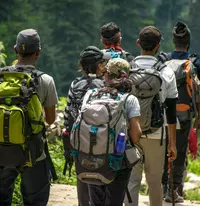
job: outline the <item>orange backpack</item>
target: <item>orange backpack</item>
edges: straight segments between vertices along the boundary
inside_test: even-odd
[[[173,59],[171,60],[166,62],[167,66],[171,68],[174,72],[176,77],[177,87],[179,95],[177,102],[176,108],[177,112],[193,111],[196,116],[197,112],[196,104],[199,103],[200,98],[199,97],[199,82],[198,78],[196,74],[196,69],[194,65],[191,60],[192,59],[181,60],[177,59]]]

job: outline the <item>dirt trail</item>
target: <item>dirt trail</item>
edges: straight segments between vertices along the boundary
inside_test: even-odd
[[[51,188],[51,193],[49,202],[48,206],[77,206],[77,199],[76,188],[75,186],[65,185],[59,184],[61,185],[55,184],[53,184]],[[196,203],[196,204],[189,201],[185,201],[184,203],[177,203],[176,206],[200,206],[200,204]],[[146,196],[140,196],[140,206],[148,206],[148,197]],[[163,206],[170,206],[173,204],[163,202]]]

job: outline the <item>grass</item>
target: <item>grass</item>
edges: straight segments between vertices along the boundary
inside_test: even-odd
[[[188,158],[188,164],[187,169],[188,171],[197,175],[200,176],[200,158],[199,158],[195,160],[190,159],[192,158]]]
[[[49,144],[49,151],[53,162],[58,176],[58,180],[57,180],[53,183],[62,184],[76,185],[76,175],[75,170],[73,165],[72,169],[71,174],[72,172],[70,179],[69,176],[67,171],[67,173],[64,177],[63,173],[62,175],[65,162],[65,159],[63,155],[63,150],[64,152],[62,141],[58,140],[56,140],[55,143],[53,143]]]
[[[13,195],[12,204],[12,206],[22,206],[23,205],[22,202],[22,197],[20,191],[20,177],[19,175],[15,182],[15,187]]]
[[[188,190],[183,193],[185,193],[185,197],[187,200],[194,201],[195,200],[196,201],[200,201],[200,187],[196,187],[198,188],[195,188]]]

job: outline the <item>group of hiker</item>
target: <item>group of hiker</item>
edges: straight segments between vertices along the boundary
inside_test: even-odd
[[[102,49],[92,46],[87,46],[80,54],[79,61],[81,76],[72,81],[68,92],[67,103],[64,113],[64,128],[62,134],[66,164],[64,168],[64,175],[69,169],[69,175],[74,162],[77,179],[78,206],[123,206],[139,206],[139,192],[144,171],[148,188],[150,206],[162,206],[163,199],[167,202],[183,202],[183,184],[186,172],[189,134],[192,129],[196,133],[200,124],[199,117],[199,94],[200,60],[196,55],[189,54],[191,33],[187,25],[182,22],[177,22],[172,31],[175,51],[168,53],[158,53],[163,36],[155,26],[145,26],[139,33],[136,43],[142,52],[136,58],[121,48],[122,36],[121,29],[113,21],[102,26],[100,30]],[[34,67],[41,51],[40,38],[36,30],[32,29],[25,29],[18,34],[14,50],[19,59],[11,66],[1,68],[0,75],[0,119],[2,123],[0,131],[0,199],[0,205],[11,206],[15,180],[21,174],[21,192],[24,206],[47,206],[50,190],[50,183],[53,173],[50,169],[51,163],[45,132],[45,122],[51,124],[55,121],[58,98],[53,78]],[[174,183],[171,182],[172,174]]]

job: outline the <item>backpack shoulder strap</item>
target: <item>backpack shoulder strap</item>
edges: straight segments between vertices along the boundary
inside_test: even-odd
[[[121,58],[122,58],[128,61],[127,58],[127,52],[126,52],[123,50],[121,50]]]
[[[161,63],[165,63],[164,62],[169,60],[169,55],[168,54],[164,52],[160,52],[160,53],[157,57],[158,61],[160,61]]]
[[[15,67],[11,66],[5,66],[7,67],[0,68],[0,72],[17,72],[17,69]]]
[[[199,57],[198,55],[194,53],[194,54],[189,55],[189,59],[194,65],[196,61],[196,60],[200,58]]]
[[[163,70],[164,67],[165,69],[166,65],[167,64],[165,64],[161,61],[158,60],[152,67],[153,68],[158,71],[159,71],[159,72]]]
[[[36,75],[37,73],[37,78],[43,75],[44,74],[46,73],[40,70],[36,69],[35,68]]]

